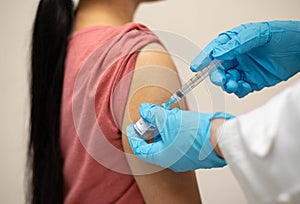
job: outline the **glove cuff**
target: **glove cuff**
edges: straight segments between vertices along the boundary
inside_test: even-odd
[[[210,162],[214,168],[219,168],[223,167],[227,165],[227,162],[222,158],[218,156],[211,145],[211,144],[209,141],[208,144],[207,144],[211,150],[211,152],[209,156],[208,157],[208,158]]]
[[[228,113],[222,112],[217,112],[213,114],[212,115],[210,119],[210,120],[219,118],[229,120],[235,118],[235,116]]]
[[[208,115],[210,116],[209,117],[207,121],[209,124],[207,131],[207,135],[204,142],[199,154],[199,159],[201,163],[202,163],[201,168],[216,168],[223,167],[227,164],[225,160],[217,155],[212,146],[210,142],[211,122],[212,119],[220,118],[228,120],[229,120],[236,117],[232,115],[227,113],[221,112],[217,112],[213,114]]]

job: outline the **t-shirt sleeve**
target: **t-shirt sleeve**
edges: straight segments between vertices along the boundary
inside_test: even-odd
[[[121,129],[123,120],[124,113],[128,97],[130,87],[135,68],[136,60],[138,55],[142,48],[152,43],[161,43],[158,37],[148,30],[136,30],[126,33],[126,36],[122,36],[122,39],[115,45],[117,50],[124,49],[118,55],[118,60],[113,64],[112,69],[116,70],[115,76],[116,76],[115,80],[112,84],[112,92],[110,98],[110,109],[116,123],[120,130]],[[126,49],[123,48],[126,47]]]

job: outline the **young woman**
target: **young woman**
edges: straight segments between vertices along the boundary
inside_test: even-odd
[[[138,109],[141,102],[160,103],[170,97],[170,92],[163,87],[170,87],[174,90],[179,87],[179,80],[169,80],[172,84],[159,85],[167,77],[174,77],[175,66],[157,37],[145,26],[132,22],[134,12],[142,0],[80,0],[75,14],[72,0],[41,0],[39,4],[34,25],[32,40],[31,65],[31,103],[30,136],[28,155],[29,167],[31,171],[28,202],[33,203],[138,203],[201,203],[194,172],[177,173],[148,164],[144,163],[133,156],[124,131],[121,131],[130,123],[137,121],[139,117]],[[154,86],[152,79],[159,83]],[[123,151],[129,153],[126,158]]]

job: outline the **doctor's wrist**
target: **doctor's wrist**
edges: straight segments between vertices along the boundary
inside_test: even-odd
[[[227,120],[225,119],[220,118],[216,118],[216,119],[211,120],[211,128],[210,141],[211,145],[215,152],[219,157],[224,158],[224,157],[218,144],[217,137],[217,131],[220,126],[224,124]]]

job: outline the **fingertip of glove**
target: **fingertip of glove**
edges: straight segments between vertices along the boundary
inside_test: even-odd
[[[142,118],[148,122],[150,122],[149,119],[150,115],[151,117],[151,112],[154,107],[157,105],[154,104],[144,103],[140,105],[140,114]]]
[[[238,84],[238,88],[236,92],[234,93],[240,98],[242,98],[247,95],[251,92],[253,91],[253,90],[250,84],[246,82],[242,81],[239,81]]]
[[[140,106],[140,110],[143,110],[151,108],[153,105],[154,107],[154,104],[146,103],[142,103]]]
[[[130,137],[135,138],[137,136],[135,130],[134,131],[134,126],[135,125],[131,124],[127,126],[126,129],[126,133],[127,137]]]
[[[216,47],[215,48],[212,53],[212,57],[213,57],[219,60],[233,60],[235,58],[235,54],[234,50],[236,47],[234,46],[232,41],[230,41],[226,44],[220,45]]]
[[[223,71],[219,69],[216,70],[211,72],[210,75],[210,79],[212,82],[214,84],[218,86],[222,86],[224,85],[226,81],[226,77],[224,71]]]
[[[233,68],[234,69],[231,69],[227,70],[227,71],[231,78],[235,81],[239,81],[241,79],[241,75],[239,71],[238,70]]]
[[[231,79],[229,79],[226,83],[224,89],[227,91],[225,92],[232,93],[233,93],[237,91],[238,87],[238,83],[235,81]]]
[[[212,61],[206,54],[202,53],[201,53],[191,62],[190,67],[190,68],[193,72],[197,72],[200,71],[209,65]]]
[[[134,128],[134,125],[132,124],[128,125],[126,128],[126,132],[128,139],[130,139],[132,141],[136,141],[136,142],[140,141],[144,141],[144,139],[140,137],[137,133]]]
[[[129,144],[130,144],[131,148],[134,153],[135,154],[137,155],[141,153],[140,148],[140,146],[144,145],[147,142],[144,139],[140,138],[140,137],[135,131],[133,126],[135,126],[131,124],[126,127],[126,131]]]

